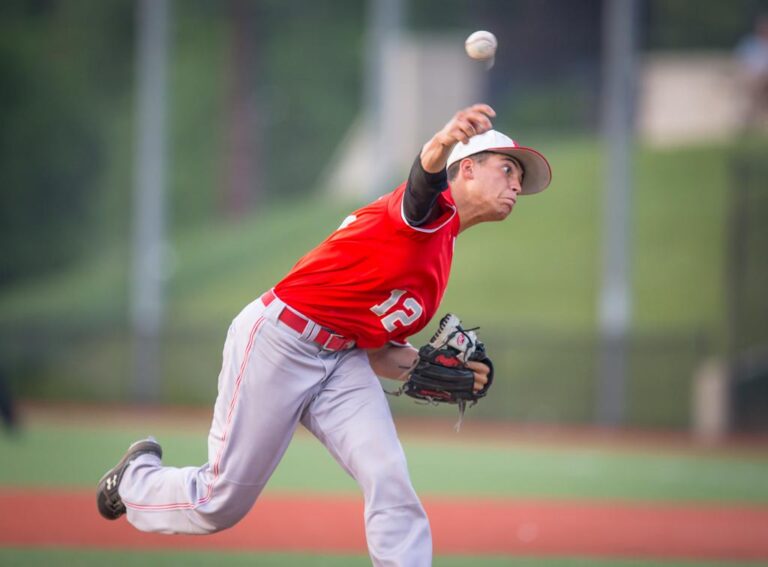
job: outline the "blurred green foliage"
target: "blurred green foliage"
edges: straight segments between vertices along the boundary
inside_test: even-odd
[[[99,208],[100,186],[107,156],[104,151],[106,133],[99,123],[110,111],[113,97],[118,96],[129,76],[125,68],[130,59],[125,51],[129,38],[117,25],[130,2],[114,2],[108,7],[99,3],[77,1],[64,3],[9,1],[0,6],[0,188],[0,241],[0,286],[59,269],[77,259],[93,234],[87,229],[93,228]],[[115,30],[108,33],[101,27],[87,24],[111,19]]]
[[[0,286],[58,271],[89,253],[98,254],[111,247],[126,247],[130,228],[131,193],[133,178],[135,1],[117,0],[106,2],[9,0],[0,6],[0,212]],[[312,192],[319,174],[359,110],[363,51],[363,3],[349,0],[285,4],[277,1],[242,2],[250,12],[253,50],[243,64],[252,67],[252,82],[244,87],[262,138],[255,164],[264,200]],[[228,107],[235,78],[233,30],[238,13],[232,9],[233,2],[194,1],[172,3],[169,91],[170,211],[174,228],[210,222],[224,213],[228,173]]]
[[[768,13],[768,3],[764,0],[732,0],[725,2],[714,0],[648,0],[647,9],[647,29],[643,34],[648,45],[652,49],[732,49],[741,38],[753,28],[755,18],[762,13]]]

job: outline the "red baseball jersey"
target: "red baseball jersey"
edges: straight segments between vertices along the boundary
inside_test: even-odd
[[[412,227],[405,221],[402,207],[405,188],[404,183],[394,191],[349,215],[335,232],[301,259],[275,288],[276,295],[288,305],[324,327],[355,341],[360,348],[378,348],[391,341],[402,343],[425,326],[435,314],[447,286],[455,241],[459,231],[459,218],[449,188],[439,195],[437,203],[441,213],[438,219],[426,226]]]

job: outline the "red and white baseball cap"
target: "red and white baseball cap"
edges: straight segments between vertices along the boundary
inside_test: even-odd
[[[509,155],[519,161],[523,168],[524,172],[521,194],[532,194],[540,192],[547,188],[551,181],[551,168],[545,157],[540,153],[532,148],[520,146],[513,140],[507,136],[495,130],[490,130],[482,134],[474,136],[466,143],[460,142],[455,145],[448,159],[446,167],[465,158],[478,153],[487,151]]]

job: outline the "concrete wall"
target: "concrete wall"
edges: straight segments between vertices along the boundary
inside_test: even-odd
[[[643,141],[658,146],[669,146],[730,138],[738,132],[740,121],[746,101],[737,64],[731,53],[712,52],[676,53],[652,54],[645,56],[642,66],[638,107],[638,134]]]

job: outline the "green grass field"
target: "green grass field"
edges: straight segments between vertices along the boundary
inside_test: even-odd
[[[31,567],[40,567],[61,564],[82,567],[101,567],[105,565],[113,565],[121,567],[143,567],[148,566],[167,567],[183,565],[189,567],[202,567],[212,565],[227,567],[251,566],[268,567],[359,567],[371,566],[368,557],[355,556],[292,554],[261,554],[222,552],[155,552],[78,550],[59,549],[51,550],[0,549],[0,564]],[[471,565],[478,567],[720,567],[727,565],[747,567],[752,565],[758,567],[758,563],[743,562],[730,564],[714,562],[619,560],[607,560],[588,558],[482,557],[453,556],[435,558],[434,567],[464,567]]]
[[[761,504],[768,504],[768,447],[726,451],[671,445],[646,445],[586,443],[569,445],[555,437],[548,440],[525,435],[499,436],[484,440],[472,432],[472,422],[465,425],[466,433],[454,434],[446,421],[446,433],[432,438],[405,428],[402,437],[415,485],[422,497],[454,495],[532,499],[590,499],[594,500]],[[202,417],[177,423],[143,418],[102,422],[84,410],[64,420],[34,413],[18,437],[0,437],[0,452],[4,457],[4,466],[0,468],[0,487],[93,488],[100,475],[122,454],[125,447],[137,437],[152,433],[163,443],[167,465],[200,464],[205,458],[206,419]],[[63,563],[88,566],[108,562],[119,567],[135,565],[206,565],[215,561],[219,565],[318,566],[369,565],[367,557],[321,555],[147,551],[107,551],[76,549],[37,549],[1,548],[0,565],[47,565]],[[357,493],[356,485],[348,478],[315,439],[300,430],[268,486],[266,492]],[[627,567],[744,565],[748,563],[623,560],[594,560],[590,558],[452,557],[437,557],[434,565],[457,566],[471,563],[480,567],[510,566],[569,567],[592,565],[599,567]],[[482,482],[467,482],[476,477],[482,470]]]
[[[469,492],[483,496],[615,500],[690,501],[768,503],[768,485],[763,481],[768,473],[768,451],[729,455],[718,453],[630,448],[626,450],[596,445],[568,447],[544,441],[540,444],[512,439],[508,441],[484,441],[471,434],[453,434],[450,422],[445,422],[446,435],[434,440],[406,434],[403,442],[416,488],[421,494],[448,495],[468,491],[467,480],[482,471],[483,479]],[[175,466],[200,464],[206,460],[206,425],[202,424],[186,431],[166,425],[94,426],[32,423],[19,438],[0,438],[0,453],[11,457],[0,471],[0,485],[90,487],[134,439],[153,433],[163,445],[166,463]],[[340,492],[357,490],[355,484],[338,466],[314,438],[300,429],[266,490],[281,491]]]

